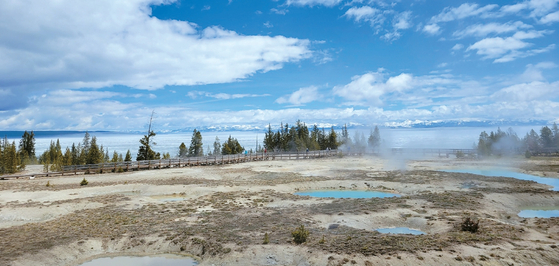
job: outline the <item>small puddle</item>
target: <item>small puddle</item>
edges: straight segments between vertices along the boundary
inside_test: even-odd
[[[295,195],[304,196],[318,197],[323,198],[377,198],[396,197],[400,197],[399,194],[377,191],[368,191],[346,190],[324,190],[320,191],[308,191],[296,192]]]
[[[550,210],[523,210],[518,213],[518,216],[524,218],[546,218],[559,217],[559,210],[557,209],[552,209]]]
[[[159,195],[155,196],[151,196],[151,198],[161,201],[166,202],[175,202],[182,201],[186,200],[186,197],[179,195]]]
[[[553,178],[548,178],[531,175],[512,171],[504,170],[494,170],[472,169],[457,169],[453,170],[442,170],[446,172],[463,173],[467,173],[486,176],[499,177],[507,177],[514,178],[522,180],[535,181],[535,182],[551,186],[553,191],[559,191],[559,179]]]
[[[194,259],[187,257],[172,255],[167,255],[163,256],[155,256],[135,257],[123,256],[107,258],[103,258],[95,259],[80,265],[81,266],[139,266],[137,265],[146,266],[157,266],[161,265],[170,266],[193,266],[199,264]]]
[[[384,234],[404,234],[421,235],[425,234],[425,233],[419,230],[412,229],[405,227],[398,227],[394,228],[382,228],[375,230],[377,231]]]

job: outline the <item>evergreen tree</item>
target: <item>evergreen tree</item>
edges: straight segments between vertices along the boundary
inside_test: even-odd
[[[97,140],[95,136],[91,138],[91,140],[88,153],[86,158],[86,164],[98,164],[102,162],[101,160],[104,156],[102,152],[100,150],[97,144]]]
[[[188,150],[185,144],[183,143],[185,142],[182,142],[179,147],[179,157],[186,157],[188,154]]]
[[[553,148],[554,146],[554,136],[552,131],[549,127],[545,126],[540,130],[540,142],[541,147],[546,148]]]
[[[230,135],[228,139],[222,146],[222,151],[220,152],[224,155],[233,154],[238,154],[243,152],[245,150],[244,149],[237,140],[236,138],[232,138]]]
[[[28,162],[34,163],[36,162],[35,147],[35,142],[34,133],[33,131],[29,132],[25,131],[20,141],[19,146],[20,153],[22,156],[22,158],[25,157],[30,161]]]
[[[216,156],[221,154],[221,146],[220,139],[216,136],[213,146],[213,155],[217,155]]]
[[[114,162],[119,162],[119,154],[115,151],[114,150],[113,155],[111,161],[111,162],[116,163]]]
[[[203,150],[202,136],[200,132],[195,129],[194,129],[192,137],[190,146],[188,152],[188,156],[193,157],[203,156],[204,153]]]
[[[331,129],[330,133],[329,133],[327,141],[328,143],[328,147],[331,149],[337,149],[338,147],[337,137],[337,133],[335,131],[333,126],[332,125]]]
[[[127,162],[132,161],[131,153],[130,150],[128,150],[125,156],[124,162],[125,161]]]
[[[140,141],[141,144],[139,148],[136,160],[138,161],[143,160],[153,160],[160,159],[160,153],[156,153],[156,152],[152,150],[151,146],[157,144],[152,141],[152,139],[156,134],[155,132],[151,131],[150,131],[148,135],[144,135],[144,136]]]
[[[553,147],[559,149],[559,128],[557,124],[555,122],[552,127],[553,137],[553,143],[554,143]]]
[[[264,141],[264,146],[266,149],[271,151],[275,149],[276,148],[275,137],[275,133],[272,131],[271,126],[269,123],[268,130],[265,134]]]
[[[380,133],[378,126],[375,126],[374,130],[372,130],[368,139],[368,145],[374,149],[378,149],[380,145],[381,140]]]

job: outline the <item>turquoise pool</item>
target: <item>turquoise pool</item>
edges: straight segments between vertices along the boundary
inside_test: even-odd
[[[320,191],[306,191],[294,193],[297,195],[304,196],[318,197],[325,198],[379,198],[396,197],[400,197],[399,194],[377,191],[369,191],[347,190],[322,190]]]

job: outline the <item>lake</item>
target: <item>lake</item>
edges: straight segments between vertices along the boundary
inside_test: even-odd
[[[461,149],[470,149],[478,140],[479,134],[483,131],[496,131],[498,127],[441,127],[437,128],[381,128],[380,132],[385,148],[421,148],[444,149],[452,148]],[[107,149],[112,157],[113,150],[124,155],[129,149],[135,158],[139,145],[139,141],[144,134],[134,133],[106,132],[91,132],[90,134],[97,137],[97,143]],[[236,138],[243,147],[248,150],[256,148],[256,144],[262,145],[266,131],[201,131],[203,138],[204,150],[212,149],[216,136],[220,139],[221,143],[225,142],[229,136]],[[84,132],[72,131],[35,132],[36,144],[36,154],[40,156],[49,146],[50,142],[59,139],[62,147],[71,147],[72,143],[78,144],[83,140]],[[191,140],[192,132],[183,133],[158,133],[153,140],[158,144],[153,149],[158,152],[165,153],[169,152],[173,156],[179,153],[179,146],[183,141],[188,148]],[[0,136],[5,136],[11,141],[18,143],[24,133],[21,131],[0,131]],[[539,132],[541,126],[521,126],[512,128],[517,132],[519,137],[523,137],[531,128]],[[350,129],[349,134],[352,139],[356,133],[363,134],[366,139],[369,135],[371,129]]]

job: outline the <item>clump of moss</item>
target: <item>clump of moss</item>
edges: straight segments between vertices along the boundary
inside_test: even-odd
[[[305,242],[306,242],[307,238],[309,235],[310,234],[308,230],[306,229],[305,229],[304,225],[301,225],[301,226],[297,228],[292,232],[292,236],[295,243],[297,244],[301,244]]]
[[[84,178],[83,179],[80,183],[80,186],[83,186],[88,185],[88,181]]]

